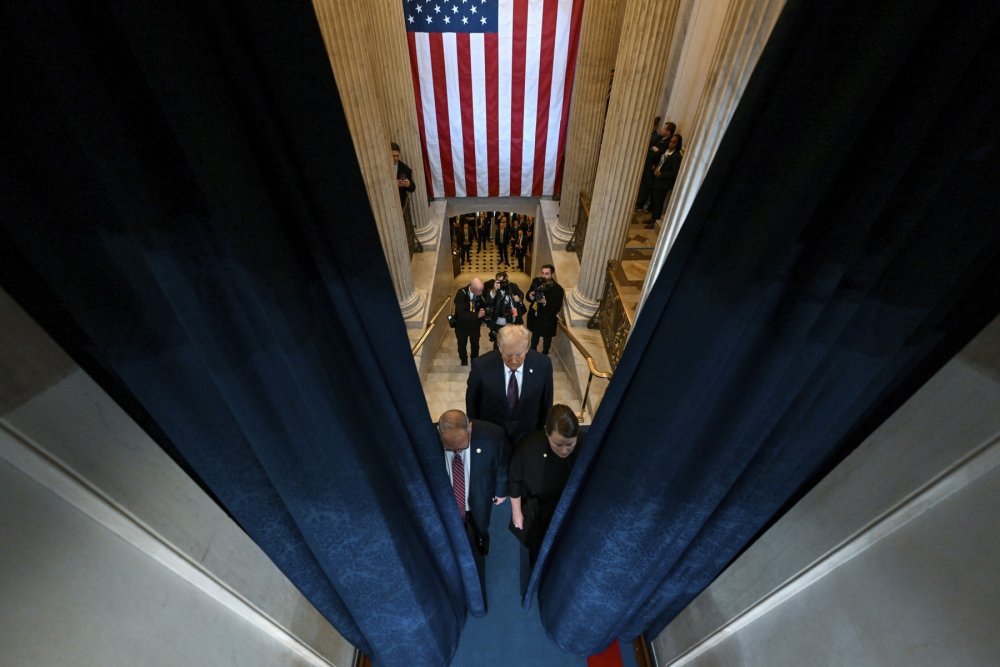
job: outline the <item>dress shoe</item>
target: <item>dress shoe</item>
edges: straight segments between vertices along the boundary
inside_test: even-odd
[[[466,360],[460,360],[461,363],[459,364],[462,366],[466,366],[468,365],[468,361]]]

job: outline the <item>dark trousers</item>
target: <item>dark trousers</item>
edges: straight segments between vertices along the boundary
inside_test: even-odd
[[[501,263],[509,264],[509,246],[506,244],[497,244],[498,254],[499,252],[499,258],[498,263],[503,262]]]
[[[480,252],[484,247],[488,245],[489,238],[488,234],[485,230],[477,234],[477,252]]]
[[[653,182],[653,170],[648,166],[644,165],[638,196],[636,202],[636,208],[645,208],[650,200]]]
[[[537,351],[537,347],[540,339],[542,340],[543,344],[542,354],[548,355],[551,347],[552,336],[542,336],[536,332],[532,332],[530,345],[531,349]]]
[[[459,357],[462,362],[467,362],[468,358],[466,350],[467,343],[469,343],[471,348],[471,358],[475,358],[479,356],[479,346],[481,330],[478,328],[473,331],[464,331],[456,328],[456,334]]]
[[[465,524],[466,533],[470,546],[479,577],[484,602],[484,606],[488,606],[485,578],[485,559],[478,547],[479,532],[476,527],[470,513]]]
[[[663,215],[665,206],[668,200],[672,190],[672,188],[665,189],[655,188],[652,191],[652,202],[650,212],[652,217],[651,220],[657,220]]]
[[[467,262],[471,262],[471,242],[467,246],[463,243],[460,247],[460,262],[463,263]]]

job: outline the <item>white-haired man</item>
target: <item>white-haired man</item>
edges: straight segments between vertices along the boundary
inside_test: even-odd
[[[543,428],[547,414],[553,403],[553,370],[550,358],[529,349],[531,336],[529,331],[521,325],[507,325],[497,332],[498,350],[484,354],[473,362],[467,385],[466,410],[469,417],[494,423],[503,428],[509,441],[514,449],[525,435]]]

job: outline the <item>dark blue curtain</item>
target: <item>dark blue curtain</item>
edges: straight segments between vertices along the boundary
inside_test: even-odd
[[[697,200],[642,312],[564,495],[532,581],[546,630],[565,650],[594,654],[614,639],[657,634],[788,504],[859,442],[913,390],[1000,311],[1000,149],[996,119],[1000,116],[1000,3],[820,1],[790,0],[774,31]]]
[[[310,3],[56,2],[6,4],[0,12],[0,51],[5,84],[0,242],[1,284],[194,473],[325,617],[349,640],[384,665],[442,665],[451,658],[467,613],[483,614],[483,602],[468,542],[455,515],[437,438],[430,421],[329,64]]]

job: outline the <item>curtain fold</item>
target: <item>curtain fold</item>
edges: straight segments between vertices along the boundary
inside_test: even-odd
[[[4,108],[3,220],[0,224],[0,282],[88,370],[107,381],[111,394],[143,406],[137,418],[151,432],[159,433],[303,594],[349,640],[383,665],[443,665],[451,659],[467,613],[485,613],[471,549],[455,513],[436,435],[431,423],[322,41],[309,4],[108,2],[85,4],[56,2],[0,9],[4,68],[16,96]]]
[[[544,628],[564,650],[597,653],[616,638],[653,637],[722,571],[782,510],[861,441],[918,386],[1000,311],[1000,195],[1000,147],[994,122],[1000,109],[998,7],[991,3],[866,3],[858,1],[815,3],[790,0],[770,39],[684,227],[643,308],[551,526],[525,600],[536,590]]]

